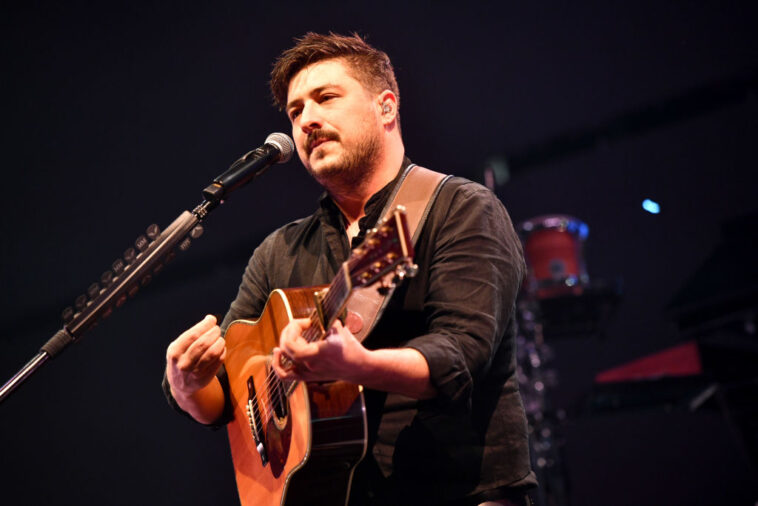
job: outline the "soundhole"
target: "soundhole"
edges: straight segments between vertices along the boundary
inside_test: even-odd
[[[287,385],[270,369],[270,377],[273,378],[270,384],[270,392],[271,406],[277,422],[277,426],[282,427],[286,424],[286,419],[289,413],[287,390]]]

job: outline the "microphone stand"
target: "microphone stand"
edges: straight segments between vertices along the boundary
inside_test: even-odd
[[[99,321],[109,316],[114,309],[124,304],[128,298],[136,295],[140,287],[145,285],[174,258],[177,246],[182,252],[189,248],[192,239],[198,238],[203,232],[201,221],[221,203],[227,194],[245,184],[268,168],[268,163],[262,167],[256,166],[246,172],[242,185],[235,179],[235,187],[225,186],[220,182],[221,175],[202,191],[206,200],[191,212],[185,210],[161,233],[155,224],[147,228],[146,236],[140,236],[135,243],[136,249],[130,248],[125,252],[123,260],[117,260],[108,271],[101,276],[100,283],[94,283],[88,288],[88,293],[77,298],[74,308],[67,308],[63,314],[65,323],[41,348],[38,354],[0,388],[0,404],[21,384],[45,363],[58,355],[70,344],[78,340]],[[235,163],[226,174],[236,171],[234,176],[239,180],[239,164],[255,152],[250,152]]]

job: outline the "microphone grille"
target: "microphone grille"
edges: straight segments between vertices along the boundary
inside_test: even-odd
[[[280,157],[277,163],[285,163],[290,160],[295,149],[293,141],[288,135],[278,132],[269,134],[264,144],[270,144],[276,147],[281,153]]]

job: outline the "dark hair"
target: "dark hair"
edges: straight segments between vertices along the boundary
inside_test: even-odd
[[[270,85],[275,104],[282,110],[286,107],[288,89],[291,79],[301,70],[307,66],[318,61],[337,58],[344,59],[355,78],[368,89],[377,93],[389,88],[396,96],[399,110],[399,92],[392,64],[386,53],[371,46],[355,32],[349,36],[341,35],[331,32],[327,35],[308,32],[303,37],[295,39],[295,45],[281,54],[275,61],[271,74]]]

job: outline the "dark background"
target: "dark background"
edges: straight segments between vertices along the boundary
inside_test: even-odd
[[[547,213],[569,213],[590,224],[585,260],[593,280],[623,281],[624,297],[602,336],[577,336],[551,341],[559,380],[553,397],[572,414],[561,428],[571,504],[755,504],[755,476],[719,410],[680,411],[651,408],[592,414],[575,409],[591,391],[595,373],[692,338],[678,332],[667,306],[722,241],[721,227],[727,220],[758,211],[755,170],[757,132],[758,8],[756,2],[539,2],[503,3],[393,2],[371,5],[330,2],[139,2],[21,2],[3,7],[0,16],[0,105],[3,155],[0,381],[10,378],[61,325],[59,314],[153,222],[165,227],[181,212],[201,202],[200,190],[240,155],[261,144],[270,131],[289,131],[288,120],[271,106],[266,80],[274,57],[304,31],[359,31],[392,57],[400,85],[403,128],[408,156],[423,165],[483,182],[488,159],[507,160],[511,179],[495,188],[516,222]],[[159,387],[167,343],[207,312],[223,315],[236,290],[245,261],[257,243],[278,225],[311,212],[320,190],[296,161],[275,168],[238,193],[206,221],[206,233],[146,290],[27,382],[0,407],[0,501],[6,504],[235,504],[236,492],[224,431],[209,432],[176,415],[166,405]],[[640,203],[648,197],[662,204],[660,215],[644,213]]]

